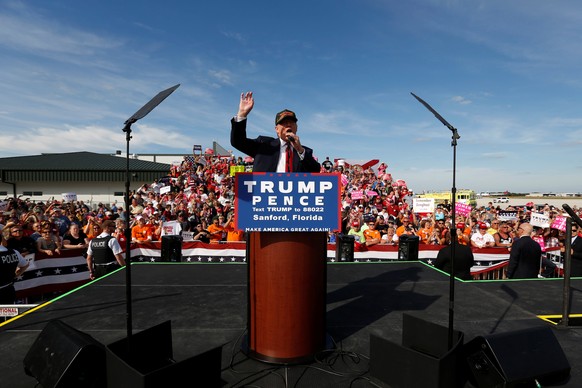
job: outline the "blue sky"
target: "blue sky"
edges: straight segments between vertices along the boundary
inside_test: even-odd
[[[0,157],[56,152],[89,151],[107,153],[125,149],[125,135],[121,130],[126,119],[160,91],[178,83],[182,86],[145,118],[134,124],[130,149],[132,153],[191,153],[193,143],[210,148],[214,139],[229,150],[229,120],[236,112],[241,91],[253,90],[256,105],[248,120],[250,136],[274,134],[274,114],[286,107],[297,112],[302,143],[313,148],[320,160],[340,157],[353,160],[381,159],[396,179],[404,179],[413,191],[450,189],[452,185],[452,161],[451,132],[409,94],[413,92],[425,100],[458,130],[456,187],[485,191],[528,191],[582,192],[582,49],[582,4],[577,0],[550,1],[544,0],[336,0],[279,2],[275,1],[91,1],[0,1]]]

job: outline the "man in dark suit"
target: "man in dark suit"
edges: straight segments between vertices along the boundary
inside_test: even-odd
[[[511,247],[509,263],[507,270],[507,277],[511,279],[532,278],[537,278],[540,270],[541,256],[541,246],[531,238],[533,231],[533,227],[528,223],[522,223],[519,227],[517,231],[519,238],[514,241]]]
[[[573,237],[571,245],[571,277],[582,277],[582,238],[579,233],[579,228],[577,224],[573,224],[572,227],[572,235]]]
[[[238,113],[231,121],[231,145],[238,150],[254,158],[253,172],[320,172],[320,165],[313,157],[313,150],[303,146],[297,133],[297,118],[294,112],[287,109],[277,113],[275,120],[275,130],[277,134],[277,138],[265,136],[260,136],[255,139],[248,139],[246,132],[247,117],[254,105],[253,92],[241,93]]]
[[[467,245],[459,244],[458,239],[454,242],[455,246],[454,269],[454,276],[463,280],[472,280],[471,272],[471,268],[474,264],[474,256],[471,247]],[[434,263],[435,267],[450,274],[451,270],[451,265],[452,247],[450,244],[439,250],[437,257]],[[457,233],[461,232],[461,234],[465,224],[457,224]],[[445,238],[448,243],[451,239],[450,232],[447,232]]]

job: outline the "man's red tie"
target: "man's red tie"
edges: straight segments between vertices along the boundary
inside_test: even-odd
[[[293,152],[292,145],[289,143],[287,143],[286,150],[286,172],[293,172]]]

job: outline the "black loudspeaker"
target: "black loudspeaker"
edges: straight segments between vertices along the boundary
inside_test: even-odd
[[[336,241],[336,253],[335,258],[337,262],[353,262],[354,258],[354,249],[355,237],[352,235],[338,234]]]
[[[451,349],[448,348],[448,328],[424,320],[407,314],[403,314],[402,346],[372,334],[370,340],[370,376],[387,384],[391,387],[438,387],[447,388],[464,386],[467,380],[463,354],[464,333],[457,331],[453,331],[453,345]]]
[[[419,237],[417,236],[402,234],[399,238],[398,256],[398,260],[405,260],[407,261],[418,260],[419,254]]]
[[[175,235],[166,235],[162,237],[161,250],[161,261],[168,262],[180,262],[182,254],[182,243],[181,236]]]
[[[37,379],[43,388],[62,388],[69,387],[73,388],[82,387],[97,388],[106,386],[105,374],[105,347],[89,335],[77,330],[58,320],[49,322],[39,335],[23,360],[25,373]]]
[[[466,344],[465,351],[470,372],[469,378],[472,384],[478,387],[502,387],[535,386],[536,379],[541,385],[560,383],[567,381],[570,375],[570,365],[552,330],[548,327],[536,327],[516,331],[477,337]]]
[[[222,347],[218,347],[180,362],[174,361],[173,356],[171,322],[167,321],[133,335],[130,340],[125,338],[107,346],[106,358],[107,372],[107,388],[119,388],[188,387],[222,387],[221,370]]]

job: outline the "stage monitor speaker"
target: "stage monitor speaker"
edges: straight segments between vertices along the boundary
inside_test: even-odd
[[[466,344],[464,349],[470,373],[469,377],[472,384],[478,387],[510,387],[528,385],[535,386],[536,379],[541,385],[559,383],[567,381],[570,375],[570,365],[552,330],[548,327],[535,327],[521,330],[477,337]]]
[[[336,254],[335,256],[336,262],[354,262],[354,254],[355,236],[351,235],[342,234],[338,234],[336,241]]]
[[[168,262],[180,262],[182,254],[182,241],[181,236],[177,235],[166,235],[162,236],[161,247],[161,261]]]
[[[448,328],[439,325],[408,314],[403,314],[402,346],[372,334],[370,338],[370,376],[379,380],[393,388],[424,387],[437,387],[447,388],[464,386],[467,379],[462,350],[462,346],[464,342],[464,333],[457,331],[453,332],[454,339],[452,348],[448,349]]]
[[[35,378],[43,388],[75,388],[80,387],[97,388],[106,386],[105,373],[105,347],[89,335],[78,330],[58,320],[53,320],[48,323],[39,335],[23,360],[25,373]]]
[[[409,261],[418,260],[419,256],[419,242],[420,240],[418,236],[402,234],[399,239],[398,256],[398,260],[402,260]]]
[[[217,347],[198,355],[179,362],[173,359],[171,321],[167,321],[132,335],[130,341],[126,338],[113,343],[107,346],[106,358],[107,370],[107,388],[128,388],[179,387],[222,387],[221,375],[222,347]]]

